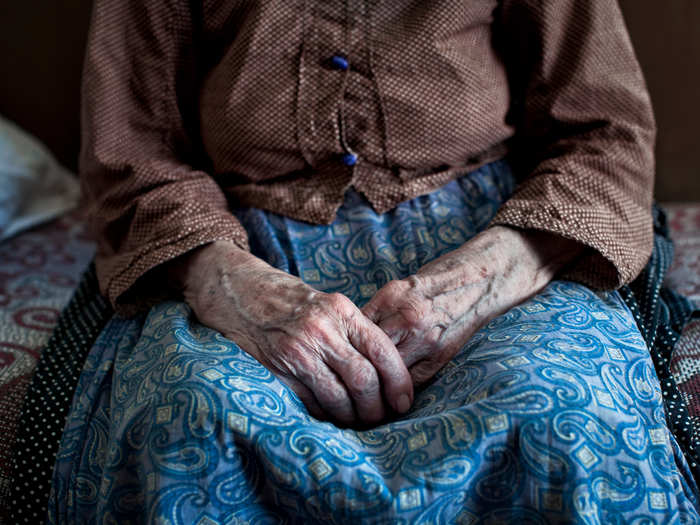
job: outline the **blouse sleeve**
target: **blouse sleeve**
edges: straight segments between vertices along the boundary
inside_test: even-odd
[[[648,260],[653,242],[651,210],[654,170],[653,146],[655,137],[655,125],[649,96],[617,3],[613,0],[503,0],[497,12],[495,41],[508,70],[513,103],[509,116],[516,129],[515,150],[516,166],[522,171],[522,180],[511,199],[502,206],[492,223],[547,231],[577,241],[588,248],[563,277],[579,281],[595,288],[616,288],[635,278]]]
[[[101,290],[118,310],[130,311],[147,305],[160,295],[153,279],[143,279],[145,274],[163,263],[196,247],[217,240],[227,240],[247,249],[246,231],[228,210],[226,198],[213,178],[196,166],[197,147],[192,130],[197,128],[197,68],[193,25],[186,0],[97,0],[94,5],[83,74],[82,95],[82,142],[79,168],[90,221],[98,240],[96,264]]]

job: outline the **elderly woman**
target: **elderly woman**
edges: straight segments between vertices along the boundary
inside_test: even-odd
[[[616,523],[698,520],[693,482],[665,422],[659,387],[648,352],[631,313],[614,289],[635,278],[650,257],[654,124],[647,92],[618,8],[613,0],[522,0],[349,2],[96,0],[85,67],[81,175],[100,243],[96,266],[102,290],[120,312],[139,316],[114,318],[91,352],[65,433],[54,480],[51,520],[167,523],[328,522],[474,523],[496,521]]]

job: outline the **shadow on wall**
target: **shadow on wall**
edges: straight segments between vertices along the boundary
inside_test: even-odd
[[[48,144],[62,163],[73,170],[76,166],[79,143],[79,81],[92,0],[64,0],[60,2],[41,0],[0,1],[0,70],[3,74],[0,84],[0,113],[13,120]],[[657,152],[657,196],[659,200],[700,201],[700,134],[697,130],[700,122],[700,98],[696,95],[700,85],[700,39],[696,31],[700,24],[700,0],[669,0],[665,2],[641,2],[637,0],[620,0],[641,63],[645,71],[656,113],[659,129]]]

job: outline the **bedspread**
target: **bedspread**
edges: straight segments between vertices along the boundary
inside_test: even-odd
[[[664,206],[668,212],[669,222],[675,246],[675,257],[666,283],[676,289],[700,305],[700,204],[673,204]],[[689,410],[695,432],[695,441],[700,440],[700,319],[695,319],[689,323],[674,350],[671,370]]]
[[[69,301],[83,272],[94,254],[94,243],[86,236],[84,222],[79,211],[74,211],[59,219],[19,235],[0,244],[0,429],[0,507],[4,506],[3,501],[10,484],[10,451],[14,441],[16,424],[22,407],[22,401],[43,347],[47,342],[63,308]]]

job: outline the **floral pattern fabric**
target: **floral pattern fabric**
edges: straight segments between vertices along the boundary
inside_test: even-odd
[[[411,411],[398,419],[365,431],[344,429],[311,418],[294,393],[233,342],[196,322],[186,304],[166,301],[134,320],[114,317],[93,347],[79,382],[57,460],[49,509],[49,522],[210,524],[227,523],[442,523],[699,523],[697,489],[681,451],[666,424],[660,386],[647,348],[631,314],[618,293],[595,293],[580,284],[556,280],[537,296],[485,325],[417,397]],[[514,187],[507,164],[500,162],[485,167],[429,195],[419,197],[378,216],[357,192],[349,192],[335,222],[328,226],[309,225],[253,209],[236,211],[250,235],[252,249],[276,266],[296,274],[320,290],[343,292],[360,306],[390,279],[405,277],[430,260],[455,248],[484,227]]]

